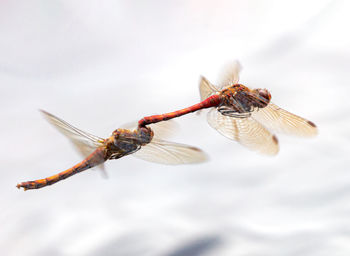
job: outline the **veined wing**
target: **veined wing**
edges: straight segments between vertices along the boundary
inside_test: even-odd
[[[93,135],[83,131],[73,126],[61,119],[43,110],[40,110],[46,119],[57,129],[68,138],[69,138],[81,154],[85,157],[92,153],[95,149],[102,145],[103,145],[104,139]]]
[[[278,141],[275,135],[271,134],[266,128],[256,121],[250,117],[242,118],[236,118],[223,115],[215,109],[213,109],[208,112],[208,122],[212,127],[220,132],[224,136],[230,139],[234,140],[238,142],[242,145],[252,150],[263,154],[270,155],[275,155],[278,153],[279,149]]]
[[[259,122],[269,129],[275,132],[285,133],[286,134],[304,137],[309,137],[317,135],[318,131],[316,125],[312,122],[299,116],[293,114],[271,103],[266,107],[257,110],[252,113],[252,117]]]
[[[163,164],[173,165],[186,164],[198,163],[203,162],[207,160],[207,156],[203,151],[198,148],[188,145],[170,142],[155,138],[154,137],[148,145],[142,146],[140,150],[134,153],[133,156],[148,161]]]
[[[220,90],[226,87],[230,86],[239,82],[239,74],[242,69],[242,67],[239,61],[235,61],[225,66],[220,76],[220,81],[219,79],[218,87]]]
[[[154,133],[154,138],[166,138],[170,137],[175,134],[180,129],[178,123],[173,120],[166,120],[168,121],[164,121],[152,124],[146,125],[152,129]],[[135,122],[131,122],[123,125],[120,127],[129,130],[133,130],[137,129],[138,124],[136,120]]]
[[[200,91],[200,97],[201,101],[205,100],[206,99],[210,96],[219,91],[218,90],[218,89],[208,81],[205,77],[201,76],[200,81],[199,87]]]

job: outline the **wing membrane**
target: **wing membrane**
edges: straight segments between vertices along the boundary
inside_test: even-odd
[[[236,141],[243,145],[251,150],[256,151],[263,154],[270,155],[275,155],[279,152],[279,147],[277,138],[272,134],[263,126],[259,123],[250,117],[244,118],[236,118],[223,115],[215,109],[213,109],[208,112],[208,121],[210,125],[215,129],[219,131],[222,135],[228,138]]]
[[[103,144],[104,139],[93,135],[83,131],[73,126],[61,119],[43,110],[40,110],[48,122],[51,124],[69,139],[83,156],[85,157],[92,153],[95,149]]]
[[[166,120],[168,121],[164,121],[148,125],[147,126],[151,128],[153,130],[155,139],[156,138],[167,138],[172,136],[173,135],[180,129],[178,123],[173,120]],[[137,129],[137,122],[135,121],[136,122],[132,122],[122,125],[121,127],[125,129],[133,130]]]
[[[252,117],[259,122],[269,129],[275,132],[285,133],[286,134],[304,137],[309,137],[317,135],[317,128],[315,124],[310,121],[299,116],[293,114],[271,103],[269,105],[252,113]]]
[[[173,165],[184,164],[189,164],[202,162],[206,161],[207,157],[203,151],[198,148],[183,144],[165,141],[157,138],[153,138],[151,143],[141,147],[141,149],[132,155],[136,157],[148,161],[163,164]]]
[[[235,61],[229,64],[224,68],[222,73],[221,73],[219,82],[218,87],[221,89],[226,88],[224,87],[230,86],[239,82],[239,74],[242,68],[242,67],[239,61]]]
[[[205,100],[206,99],[213,94],[217,92],[218,92],[217,88],[208,81],[205,77],[201,76],[200,81],[199,87],[200,91],[200,95],[201,101]]]

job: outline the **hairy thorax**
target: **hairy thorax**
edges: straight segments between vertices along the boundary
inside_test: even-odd
[[[238,117],[246,117],[251,115],[249,114],[257,108],[263,108],[267,106],[270,101],[271,97],[270,93],[265,89],[251,89],[241,84],[235,84],[221,91],[220,96],[221,94],[222,100],[221,104],[218,108],[219,112],[224,115]]]
[[[140,129],[132,131],[125,129],[119,129],[115,130],[111,136],[105,140],[106,149],[107,153],[108,159],[116,159],[121,157],[135,152],[141,148],[141,146],[148,144],[152,140],[153,136],[153,131],[149,128],[145,127]]]

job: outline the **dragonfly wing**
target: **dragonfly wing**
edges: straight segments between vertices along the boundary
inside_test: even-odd
[[[223,115],[215,109],[213,109],[208,112],[208,116],[207,116],[209,124],[215,129],[219,131],[222,135],[230,139],[234,140],[238,142],[242,145],[252,150],[263,154],[270,155],[275,155],[278,153],[279,149],[278,141],[275,135],[271,134],[266,128],[256,121],[250,117],[242,118],[236,118]]]
[[[309,137],[317,135],[318,132],[315,124],[308,120],[293,114],[271,103],[264,108],[262,108],[257,110],[252,113],[252,117],[256,120],[261,123],[269,129],[273,131],[287,134],[292,135],[304,137]]]
[[[225,66],[220,76],[220,78],[218,86],[221,89],[226,88],[224,87],[230,86],[239,82],[239,74],[242,69],[242,67],[239,61],[235,61]]]
[[[205,77],[201,76],[200,81],[199,87],[200,91],[200,95],[201,101],[205,100],[206,99],[213,94],[217,92],[218,92],[217,88],[208,81]]]
[[[43,110],[40,110],[43,115],[50,124],[51,124],[71,141],[76,147],[80,153],[84,156],[91,154],[95,149],[103,144],[104,139],[93,135],[83,131],[73,126],[61,119]]]
[[[71,125],[65,121],[43,110],[40,110],[43,115],[47,121],[51,124],[70,140],[73,144],[79,153],[84,157],[88,156],[100,146],[103,145],[104,139],[101,138],[83,131]],[[102,176],[106,178],[107,174],[104,168],[103,162],[99,167],[102,172]]]
[[[85,157],[92,153],[96,147],[92,146],[91,144],[87,144],[84,140],[80,139],[74,139],[70,137],[69,138],[70,140],[73,144],[77,150],[81,155]]]
[[[206,161],[207,157],[205,153],[200,149],[192,146],[171,142],[166,141],[155,138],[154,137],[150,143],[141,147],[141,149],[132,155],[143,160],[163,164],[173,165],[186,164],[198,163]]]
[[[152,124],[146,125],[149,127],[153,130],[155,139],[156,138],[166,138],[170,137],[175,134],[179,130],[179,126],[178,123],[173,120],[166,120],[168,121],[164,121]],[[133,130],[137,129],[137,122],[131,122],[121,126],[121,128],[127,129],[129,130]]]
[[[180,130],[178,123],[173,120],[168,120],[166,121],[161,122],[153,124],[152,123],[149,127],[154,131],[154,138],[166,138],[170,137],[175,134],[176,134],[177,131]]]
[[[73,126],[61,119],[43,110],[41,110],[42,113],[47,120],[57,129],[67,137],[75,142],[75,141],[79,141],[82,144],[96,148],[102,145],[104,141],[105,140],[101,138],[83,131]]]

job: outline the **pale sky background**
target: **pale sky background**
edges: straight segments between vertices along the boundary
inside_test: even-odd
[[[45,255],[205,256],[312,255],[337,256],[350,254],[350,142],[350,75],[350,2],[322,0],[279,1],[275,0],[193,1],[14,1],[2,0],[0,5],[0,114],[2,147],[0,151],[1,170],[0,175],[0,246],[2,255]],[[210,155],[210,161],[199,165],[167,166],[145,162],[130,156],[105,164],[110,179],[103,179],[97,171],[90,170],[41,190],[23,192],[14,188],[18,182],[46,177],[68,168],[81,160],[68,141],[43,119],[37,109],[45,109],[83,130],[104,137],[123,124],[151,114],[168,112],[197,103],[199,99],[198,85],[199,75],[204,75],[215,84],[223,64],[238,58],[243,66],[240,82],[252,88],[269,88],[273,102],[292,112],[312,120],[319,126],[319,136],[313,139],[302,139],[279,135],[280,153],[275,157],[260,156],[225,138],[207,124],[205,115],[190,114],[177,120],[182,129],[171,140],[198,146]]]

